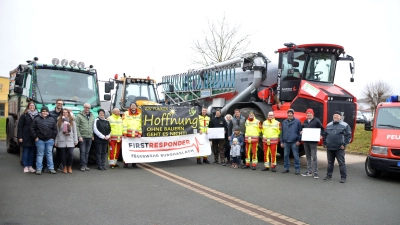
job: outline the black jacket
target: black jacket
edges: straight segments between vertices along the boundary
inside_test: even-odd
[[[327,150],[339,150],[342,145],[345,147],[349,144],[352,136],[351,129],[348,124],[343,121],[336,122],[332,121],[327,126],[324,133],[323,134],[323,145],[326,146]]]
[[[210,121],[209,126],[211,128],[220,128],[220,127],[224,128],[225,133],[224,136],[226,135],[227,131],[227,124],[225,119],[223,119],[225,118],[221,116],[219,117],[215,117]]]
[[[21,115],[18,121],[18,130],[17,139],[23,139],[23,141],[20,146],[35,147],[35,141],[30,130],[30,127],[33,121],[33,119],[29,113],[25,113]]]
[[[303,130],[303,128],[320,128],[321,130],[320,135],[323,136],[324,130],[324,129],[320,120],[319,119],[314,117],[309,123],[308,119],[306,119],[302,125],[301,130]],[[318,143],[316,142],[309,142],[312,143]]]
[[[110,134],[111,130],[110,122],[108,120],[97,118],[94,123],[94,130],[96,133],[96,130],[102,134],[102,135],[106,136]],[[103,139],[101,138],[96,134],[94,134],[94,142],[97,143],[108,143],[108,140]]]
[[[57,120],[57,119],[61,114],[62,116],[62,113],[63,109],[59,110],[61,111],[57,113],[56,111],[56,107],[54,110],[50,111],[49,112],[49,116],[52,117],[56,122]]]
[[[43,117],[40,115],[35,117],[31,125],[31,134],[33,138],[34,139],[38,138],[41,140],[46,141],[50,139],[55,139],[57,135],[57,129],[56,120],[51,117],[47,116],[48,117]]]

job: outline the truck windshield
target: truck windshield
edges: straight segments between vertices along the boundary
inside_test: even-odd
[[[384,107],[380,108],[379,108],[376,120],[376,126],[379,128],[400,128],[400,107],[388,107],[382,108]]]
[[[100,105],[99,97],[95,80],[95,76],[88,74],[69,71],[65,71],[48,69],[36,69],[37,81],[37,85],[34,90],[35,94],[35,100],[39,102],[49,103],[53,103],[59,98],[63,99],[66,102],[70,101],[72,102],[76,102],[79,104],[88,103],[94,106]]]
[[[147,100],[153,102],[158,102],[154,86],[153,84],[141,83],[126,83],[125,97],[126,101],[125,106],[123,107],[127,108],[130,107],[130,104],[139,100]],[[118,89],[117,95],[115,99],[121,99],[122,92],[122,88],[119,88]],[[120,108],[120,102],[116,101],[116,107]],[[122,87],[122,83],[118,85]]]
[[[307,68],[305,76],[305,80],[316,81],[320,82],[333,83],[334,79],[334,75],[336,64],[336,60],[334,55],[329,53],[311,53],[308,61]]]

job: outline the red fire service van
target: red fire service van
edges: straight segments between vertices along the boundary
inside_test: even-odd
[[[396,95],[386,99],[386,102],[379,103],[376,109],[373,125],[371,143],[370,149],[365,164],[365,169],[368,176],[375,177],[379,176],[383,171],[396,172],[400,172],[400,96]]]

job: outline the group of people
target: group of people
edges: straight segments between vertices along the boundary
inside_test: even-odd
[[[338,161],[341,176],[340,183],[346,182],[347,175],[345,161],[345,148],[350,143],[351,135],[351,129],[348,124],[341,120],[341,113],[336,111],[333,116],[333,120],[324,128],[320,120],[314,116],[314,112],[311,108],[306,111],[306,120],[302,123],[298,119],[294,117],[295,112],[292,108],[287,111],[287,118],[280,123],[275,117],[273,111],[268,112],[268,118],[264,121],[259,121],[255,116],[253,111],[249,112],[248,119],[242,116],[239,109],[236,109],[233,116],[227,114],[225,118],[221,117],[221,112],[218,108],[213,119],[207,116],[207,109],[203,107],[201,115],[199,115],[199,127],[200,133],[207,133],[209,128],[224,128],[225,138],[211,139],[211,146],[214,157],[214,164],[219,164],[220,161],[223,166],[230,164],[232,168],[241,168],[246,169],[251,167],[253,171],[256,170],[258,159],[258,150],[260,135],[262,138],[262,148],[264,155],[264,167],[261,171],[269,171],[276,172],[276,156],[278,145],[284,150],[284,167],[282,173],[289,173],[290,164],[289,157],[291,151],[294,157],[294,163],[295,175],[318,178],[317,146],[319,141],[311,140],[304,140],[303,143],[307,161],[307,169],[304,173],[300,173],[299,147],[302,140],[302,136],[304,128],[315,128],[320,129],[320,135],[319,139],[322,139],[323,146],[327,149],[327,156],[328,164],[327,173],[324,180],[330,180],[332,176],[335,159]],[[201,157],[197,157],[197,164],[210,163],[206,155],[201,161]]]
[[[67,109],[63,107],[63,99],[57,99],[55,109],[50,112],[47,106],[43,106],[39,113],[34,102],[29,102],[18,122],[18,131],[17,138],[19,143],[22,148],[22,164],[24,168],[24,173],[35,173],[41,176],[43,168],[43,159],[46,158],[47,170],[52,174],[56,174],[55,165],[58,165],[58,170],[64,173],[72,173],[73,150],[78,144],[80,151],[80,172],[90,171],[88,164],[89,152],[93,143],[96,151],[97,170],[106,170],[105,163],[108,150],[109,152],[109,164],[110,168],[118,167],[117,161],[121,150],[121,142],[123,137],[141,137],[141,112],[137,107],[136,103],[132,103],[129,109],[121,117],[119,108],[113,109],[111,116],[106,119],[104,109],[98,110],[98,119],[90,110],[92,106],[88,103],[84,103],[84,109],[75,116]],[[56,147],[56,157],[53,162],[53,148]],[[124,162],[124,167],[127,168],[128,164]],[[135,163],[132,167],[137,167]]]

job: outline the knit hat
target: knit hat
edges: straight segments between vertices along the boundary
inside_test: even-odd
[[[308,110],[307,108],[306,114],[311,113],[313,116],[314,114],[314,113],[313,109],[309,108]]]
[[[252,110],[250,110],[249,113],[249,115],[252,114],[254,115],[254,111]]]
[[[342,115],[341,112],[337,111],[335,111],[334,114],[337,114],[341,116]]]
[[[235,138],[234,137],[233,142],[238,142],[238,140],[239,139]]]
[[[233,130],[236,131],[240,131],[240,127],[239,126],[235,126]]]
[[[292,109],[289,109],[287,112],[287,114],[291,113],[294,114],[296,112]]]
[[[105,110],[104,109],[100,109],[97,111],[99,115],[100,112],[103,112],[105,115]]]
[[[43,106],[41,109],[41,112],[49,112],[49,110],[47,106]]]

